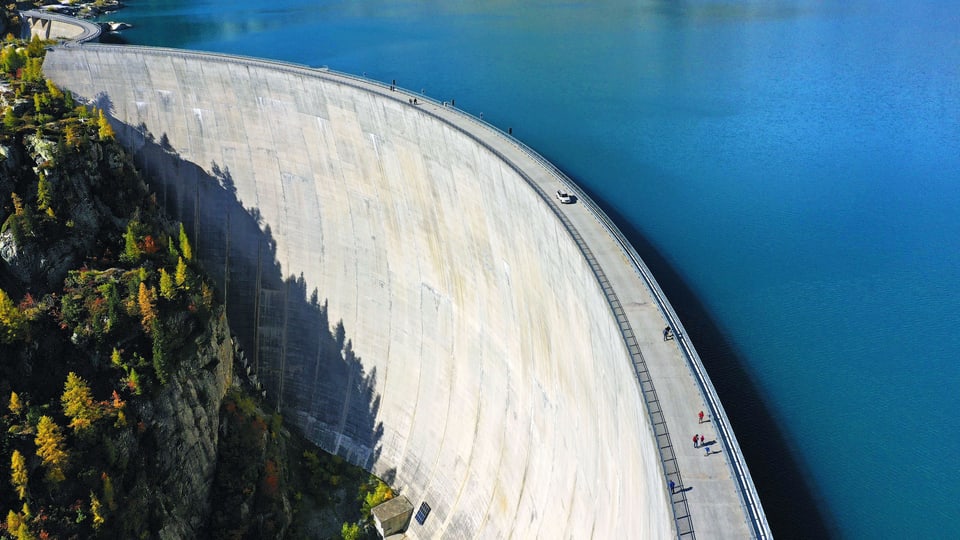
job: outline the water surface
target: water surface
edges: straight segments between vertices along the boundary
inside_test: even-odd
[[[818,517],[791,500],[810,501],[835,536],[850,538],[950,537],[960,521],[960,468],[954,455],[959,442],[953,416],[960,407],[960,333],[956,332],[960,279],[960,8],[956,2],[644,0],[506,2],[241,0],[129,1],[129,8],[111,17],[137,25],[124,35],[131,42],[251,55],[333,68],[398,84],[456,104],[513,133],[567,171],[625,223],[666,272],[676,272],[667,294],[693,294],[678,311],[708,318],[700,350],[734,424],[777,537],[806,537],[823,525],[806,526]]]

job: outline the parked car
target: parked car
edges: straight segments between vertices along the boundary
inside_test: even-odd
[[[576,196],[567,193],[561,190],[557,190],[557,197],[562,204],[571,204],[575,203],[577,199]]]

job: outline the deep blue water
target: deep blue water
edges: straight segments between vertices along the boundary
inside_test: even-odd
[[[850,538],[950,538],[960,534],[960,437],[957,432],[960,403],[960,119],[960,3],[953,1],[763,1],[539,0],[529,1],[263,0],[129,0],[129,8],[110,17],[137,25],[123,35],[131,42],[269,57],[356,73],[450,100],[514,134],[567,171],[633,230],[680,280],[666,288],[688,290],[697,299],[677,308],[708,319],[713,330],[699,346],[718,388],[752,388],[758,402],[730,390],[721,393],[778,537],[809,537],[811,515],[791,498],[811,500],[835,536]]]

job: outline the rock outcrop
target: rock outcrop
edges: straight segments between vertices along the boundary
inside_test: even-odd
[[[205,538],[211,504],[211,490],[217,463],[217,447],[219,438],[221,401],[232,383],[234,348],[225,315],[222,310],[210,317],[208,328],[185,351],[169,381],[155,397],[137,404],[137,415],[141,423],[137,428],[144,433],[137,443],[130,437],[132,445],[125,449],[137,464],[130,467],[136,471],[135,487],[126,501],[129,505],[124,519],[132,525],[126,532],[133,536],[145,529],[156,530],[161,539]]]
[[[114,141],[94,141],[82,147],[83,151],[65,148],[62,143],[34,134],[22,137],[22,142],[1,147],[0,156],[0,194],[8,198],[26,169],[31,169],[35,177],[43,175],[51,188],[63,201],[54,208],[56,219],[45,219],[38,210],[26,209],[35,214],[29,220],[29,229],[5,226],[0,238],[0,256],[6,264],[8,271],[25,287],[28,283],[33,290],[48,291],[60,286],[69,270],[78,266],[83,259],[103,238],[104,233],[115,234],[122,230],[126,220],[122,217],[129,209],[128,204],[147,190],[127,156]],[[51,223],[66,224],[70,234],[42,234],[44,228],[55,228]],[[0,222],[6,222],[10,215],[0,209]]]

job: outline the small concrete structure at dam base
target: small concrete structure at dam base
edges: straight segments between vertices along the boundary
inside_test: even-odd
[[[76,45],[51,49],[43,67],[50,80],[108,112],[119,137],[146,171],[159,200],[194,233],[196,255],[225,298],[231,322],[270,401],[315,444],[379,475],[420,509],[405,533],[407,538],[768,538],[769,529],[729,424],[692,348],[685,340],[661,341],[664,324],[683,329],[640,260],[590,200],[547,164],[508,137],[458,111],[388,87],[322,70],[228,56],[149,48]],[[692,432],[705,432],[715,450],[710,456],[689,443]],[[552,193],[573,190],[579,201],[561,206]],[[708,410],[710,424],[697,425],[697,410]]]
[[[376,528],[381,537],[384,538],[401,533],[407,528],[413,514],[413,507],[409,500],[404,496],[400,495],[371,509],[371,514]]]

